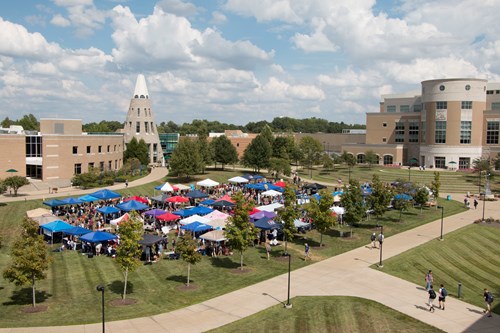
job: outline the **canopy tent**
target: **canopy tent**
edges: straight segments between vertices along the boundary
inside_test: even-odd
[[[296,228],[299,228],[308,227],[311,225],[308,223],[304,222],[300,219],[296,219],[295,221],[294,219],[294,224]]]
[[[111,190],[107,189],[101,189],[103,190],[99,190],[90,194],[90,196],[97,198],[101,200],[105,200],[112,199],[120,198],[121,196],[120,194]]]
[[[251,211],[249,211],[249,215],[256,214],[254,213],[260,212],[260,210],[254,207],[253,207]]]
[[[217,201],[221,201],[223,200],[228,201],[234,203],[236,202],[228,195],[226,193],[225,195],[216,200]]]
[[[155,217],[159,220],[161,220],[167,222],[168,222],[180,219],[181,217],[178,215],[173,214],[169,212],[164,213],[166,214],[159,215]]]
[[[127,221],[130,217],[131,216],[127,213],[125,213],[125,214],[118,218],[114,219],[110,221],[111,225],[115,225],[115,226],[119,225],[122,221]]]
[[[206,200],[201,201],[199,204],[207,206],[213,205],[214,202],[215,204],[215,200],[210,199],[206,199]]]
[[[343,195],[344,192],[341,190],[337,190],[339,191],[335,191],[331,194],[334,196],[338,196],[336,195],[340,196]]]
[[[413,199],[410,195],[406,194],[396,194],[394,197],[395,200],[402,200],[409,201]]]
[[[52,215],[52,213],[50,210],[43,208],[37,208],[35,209],[26,211],[26,214],[28,218],[40,217],[46,215]]]
[[[283,225],[279,223],[277,223],[273,220],[271,218],[265,217],[263,218],[258,220],[254,222],[255,227],[259,228],[260,229],[265,230],[282,229]]]
[[[334,206],[330,208],[334,213],[338,215],[342,215],[345,214],[345,208],[343,207]]]
[[[61,220],[57,220],[41,225],[41,227],[42,229],[50,231],[52,233],[61,232],[65,229],[72,228],[73,226]]]
[[[113,206],[105,206],[97,208],[97,211],[104,214],[112,214],[120,212],[120,210]]]
[[[225,219],[213,219],[206,222],[204,223],[208,225],[209,225],[214,229],[222,229],[226,228],[227,224],[227,220]]]
[[[214,207],[231,207],[235,206],[235,203],[231,202],[232,201],[222,200],[217,200],[211,205]]]
[[[84,195],[78,198],[78,199],[83,202],[92,202],[98,200],[99,200],[99,199],[90,195]]]
[[[361,186],[362,194],[363,196],[367,196],[372,194],[372,190],[371,187],[367,186]]]
[[[221,230],[215,230],[205,233],[198,238],[203,239],[206,241],[219,242],[227,240],[227,239],[225,236],[225,231]]]
[[[139,196],[133,196],[123,199],[124,202],[131,201],[129,200],[134,200],[139,202],[141,203],[148,204],[149,202],[149,200],[143,197]]]
[[[257,207],[258,210],[263,211],[273,212],[278,209],[282,207],[284,207],[284,205],[280,203],[274,203],[272,204],[266,205]]]
[[[33,220],[37,222],[38,222],[39,225],[43,225],[54,221],[60,220],[60,218],[54,215],[50,214],[46,214],[44,215],[31,218]]]
[[[205,198],[209,197],[209,195],[199,190],[195,190],[193,191],[189,192],[186,194],[186,198],[187,197],[195,199]]]
[[[275,190],[268,190],[266,191],[261,193],[262,196],[266,196],[275,197],[275,196],[282,195],[282,193]]]
[[[310,198],[313,198],[317,200],[318,201],[320,201],[321,197],[318,193],[314,193],[316,194],[311,195]]]
[[[196,214],[194,213],[189,210],[177,210],[172,213],[174,214],[184,218],[187,217],[194,215]]]
[[[200,181],[196,183],[198,186],[211,187],[218,186],[219,184],[219,183],[208,178],[207,179]]]
[[[204,216],[205,218],[213,220],[214,219],[226,219],[230,217],[230,215],[217,210],[215,210],[210,213]]]
[[[322,184],[316,183],[312,183],[310,184],[306,184],[303,188],[307,189],[316,190],[316,191],[327,188],[328,187]]]
[[[183,184],[176,184],[172,186],[174,187],[172,188],[179,188],[177,189],[181,191],[183,190],[187,190],[191,189],[191,187]]]
[[[273,219],[277,214],[273,212],[267,211],[261,211],[250,215],[251,222],[252,220],[255,221],[256,221],[265,217]]]
[[[84,235],[93,231],[90,230],[79,226],[75,226],[70,228],[62,230],[63,233],[69,235],[79,236]]]
[[[189,211],[195,214],[200,215],[205,215],[210,213],[215,210],[211,209],[213,208],[210,208],[202,206],[199,206],[189,209]]]
[[[193,233],[206,231],[212,229],[212,227],[206,224],[202,223],[198,221],[197,221],[181,226],[181,230],[182,229],[193,232]]]
[[[197,215],[193,215],[179,221],[181,225],[186,225],[196,221],[203,223],[207,223],[210,220],[204,217]]]
[[[161,194],[163,195],[155,196],[151,197],[150,199],[153,201],[164,203],[166,199],[170,197],[168,194]]]
[[[341,201],[341,197],[340,195],[337,195],[333,196],[333,201],[335,202],[339,202]]]
[[[80,237],[80,240],[92,243],[96,243],[106,241],[117,239],[117,236],[107,232],[101,231],[94,231],[96,232],[91,232],[84,235]]]
[[[118,208],[123,211],[124,211],[128,212],[133,210],[135,211],[139,211],[148,209],[149,207],[148,205],[141,203],[135,200],[129,200],[131,201],[124,202],[117,205],[115,206]]]
[[[235,176],[237,177],[233,177],[227,180],[230,182],[233,183],[248,183],[249,180],[246,178],[239,176]]]
[[[157,235],[149,234],[143,234],[141,240],[139,240],[139,244],[147,246],[151,246],[165,240],[166,239],[162,237]]]
[[[286,187],[286,183],[282,180],[280,181],[275,183],[275,184],[273,185],[278,186],[283,188]]]
[[[78,198],[69,197],[61,200],[66,205],[80,204],[83,202]]]
[[[189,202],[189,198],[181,196],[173,196],[168,198],[164,201],[171,203],[185,203]]]
[[[260,191],[275,190],[280,192],[283,191],[283,188],[279,186],[277,186],[271,183],[267,182],[266,183],[246,184],[245,187],[248,188],[255,189]]]
[[[43,204],[48,206],[51,207],[56,207],[65,205],[66,204],[62,201],[57,199],[53,199],[45,201],[44,200]]]
[[[255,180],[264,178],[263,176],[259,175],[243,174],[245,175],[241,176],[249,180]]]
[[[156,217],[160,215],[166,214],[166,211],[159,209],[151,209],[153,210],[149,210],[143,213],[146,215],[151,216],[152,216]]]

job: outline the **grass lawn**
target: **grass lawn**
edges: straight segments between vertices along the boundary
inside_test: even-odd
[[[91,323],[100,321],[100,295],[95,289],[98,284],[103,283],[106,287],[105,295],[107,302],[119,299],[123,286],[123,275],[110,257],[95,257],[91,259],[71,251],[60,253],[53,253],[54,261],[48,272],[48,278],[37,283],[37,301],[49,307],[46,312],[31,314],[22,314],[22,309],[31,303],[31,289],[20,288],[0,277],[0,327],[57,325]],[[251,272],[243,274],[234,274],[233,270],[239,266],[239,255],[217,258],[203,257],[202,261],[191,268],[191,284],[196,285],[197,289],[186,291],[177,289],[186,282],[187,266],[184,262],[163,260],[152,265],[142,266],[129,275],[128,297],[138,300],[135,305],[116,307],[111,304],[107,306],[107,320],[117,320],[155,314],[173,310],[227,293],[286,272],[288,262],[280,260],[265,260],[265,250],[262,246],[247,249],[244,256],[244,264]],[[318,249],[320,235],[314,230],[304,235],[300,234],[288,245],[289,251],[292,255],[292,269],[296,269],[312,263],[302,261],[303,245],[307,241],[311,246],[312,262],[321,260],[369,243],[369,236],[373,230],[378,230],[377,224],[384,224],[384,233],[388,236],[429,222],[440,218],[441,210],[425,208],[421,216],[420,209],[413,209],[403,214],[403,222],[399,222],[399,212],[390,211],[380,220],[371,219],[352,229],[354,236],[347,238],[339,237],[339,230],[350,231],[347,227],[336,227],[323,237],[324,248]],[[26,210],[43,206],[40,200],[7,203],[0,206],[0,234],[3,238],[3,246],[0,250],[0,269],[6,267],[10,261],[9,257],[10,245],[18,231],[18,227]],[[146,185],[119,190],[124,195],[155,195],[154,187],[163,181],[158,181]],[[192,183],[205,178],[211,178],[217,181],[224,181],[242,172],[229,170],[225,172],[215,171],[196,178]],[[440,204],[444,205],[446,215],[455,214],[463,210],[462,203],[442,200]],[[272,256],[279,257],[283,251],[282,245],[273,248]],[[167,180],[174,184],[181,182],[173,177]],[[23,315],[23,321],[19,320],[19,315]]]
[[[432,241],[394,257],[384,261],[383,271],[387,273],[424,286],[424,276],[430,268],[433,272],[435,290],[442,283],[447,289],[450,296],[456,297],[458,283],[462,283],[462,299],[467,302],[484,308],[483,296],[483,289],[488,288],[494,295],[493,312],[500,314],[500,304],[497,300],[500,296],[500,223],[491,224],[473,224],[446,235],[444,242]]]
[[[378,332],[404,332],[408,333],[415,332],[444,332],[440,330],[374,301],[353,297],[330,297],[296,297],[291,300],[293,309],[284,309],[282,305],[277,305],[251,316],[211,331],[213,333],[246,332],[250,327],[252,332],[281,332],[285,333],[298,332],[349,332],[353,333]]]

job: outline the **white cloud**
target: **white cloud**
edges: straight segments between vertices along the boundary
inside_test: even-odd
[[[52,24],[61,27],[66,27],[70,25],[71,23],[70,21],[65,18],[61,15],[59,14],[57,14],[53,16],[50,22]]]
[[[180,16],[192,16],[196,14],[201,10],[191,3],[178,0],[161,0],[155,5],[160,8],[164,11],[170,13]]]
[[[75,27],[75,32],[78,37],[87,37],[93,34],[96,30],[101,29],[108,15],[107,11],[103,11],[96,8],[92,0],[54,0],[55,4],[66,9],[68,13],[68,19],[66,19],[71,25]],[[59,20],[60,23],[65,21]]]
[[[303,22],[301,16],[296,13],[293,8],[293,3],[287,0],[254,0],[250,1],[246,0],[228,0],[224,7],[225,9],[243,16],[251,16],[256,18],[260,22],[279,20],[291,23],[296,23],[298,24]]]
[[[213,24],[222,24],[226,22],[227,21],[227,17],[222,13],[218,11],[214,11],[213,13],[212,11],[212,16],[210,20],[210,23]]]

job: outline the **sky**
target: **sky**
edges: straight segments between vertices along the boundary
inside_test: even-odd
[[[314,117],[345,123],[365,123],[365,112],[378,112],[381,94],[419,92],[421,81],[442,78],[483,78],[500,83],[500,0],[382,0],[156,0],[22,0],[2,7],[0,14],[0,118],[18,119],[29,112],[39,118],[81,119],[85,123],[106,120],[124,122],[138,73],[145,75],[156,123],[172,121],[178,124],[203,119],[241,125],[282,116],[300,119]]]

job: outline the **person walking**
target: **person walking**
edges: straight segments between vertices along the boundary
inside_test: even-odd
[[[487,290],[489,289],[485,288],[484,291],[483,297],[486,304],[486,309],[482,311],[489,316],[487,317],[492,317],[491,310],[491,305],[493,301],[494,298],[492,294]]]
[[[477,209],[478,203],[477,199],[474,199],[473,206],[474,204],[474,209]]]
[[[305,243],[304,248],[304,260],[310,259],[310,248],[308,244],[309,243]]]
[[[441,284],[440,287],[439,292],[439,296],[438,300],[439,304],[439,309],[445,310],[445,302],[447,294],[447,291],[443,284]]]
[[[377,236],[376,238],[376,234],[377,233],[373,232],[370,239],[371,239],[372,244],[372,248],[377,248],[376,242]]]
[[[428,291],[429,296],[428,300],[428,304],[430,308],[429,309],[430,312],[434,312],[435,311],[434,307],[433,302],[437,295],[436,294],[434,290],[433,291],[433,286],[431,285],[429,290]]]
[[[428,291],[432,288],[433,280],[432,270],[429,270],[427,274],[425,275],[426,289]]]

